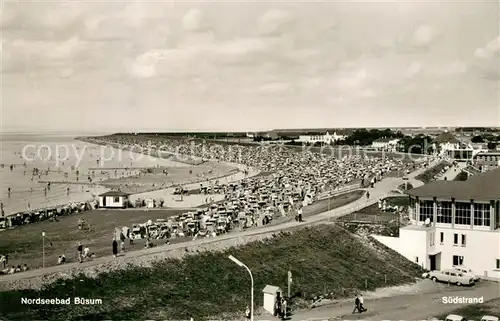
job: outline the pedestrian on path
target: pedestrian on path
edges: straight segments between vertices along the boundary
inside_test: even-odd
[[[82,263],[83,257],[83,246],[81,242],[78,242],[77,250],[78,254],[77,253],[78,257],[78,261],[81,263]]]
[[[116,259],[118,252],[118,244],[116,240],[117,239],[113,239],[112,248],[113,255]]]
[[[250,320],[251,318],[251,312],[248,306],[247,305],[245,312],[245,316],[246,320]]]
[[[363,303],[364,305],[364,300],[362,294],[360,294],[359,297],[359,307],[360,313],[363,312],[364,312],[368,310],[364,308]]]
[[[356,313],[357,310],[360,314],[361,313],[360,304],[360,300],[356,294],[355,296],[355,306],[353,311],[352,314]]]

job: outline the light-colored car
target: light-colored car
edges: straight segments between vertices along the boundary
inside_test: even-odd
[[[429,278],[436,282],[443,282],[450,283],[458,285],[471,285],[475,283],[473,278],[453,269],[438,271],[433,271],[429,272]]]
[[[499,321],[499,317],[486,315],[482,317],[481,320],[482,321]]]
[[[467,321],[467,319],[459,315],[458,315],[451,314],[446,317],[445,321]]]
[[[455,266],[453,269],[458,271],[465,275],[472,277],[474,280],[475,281],[479,281],[479,277],[473,273],[471,269],[469,269],[464,266]]]

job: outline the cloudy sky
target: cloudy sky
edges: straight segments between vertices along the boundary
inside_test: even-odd
[[[1,16],[2,38],[2,131],[52,128],[62,130],[253,130],[277,128],[321,127],[500,125],[500,71],[499,3],[494,1],[451,1],[319,2],[197,1],[25,1],[5,2]]]

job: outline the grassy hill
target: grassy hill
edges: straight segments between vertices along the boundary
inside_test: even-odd
[[[255,281],[255,297],[257,307],[262,305],[262,289],[267,284],[276,285],[285,290],[288,270],[293,272],[292,292],[297,299],[309,301],[327,292],[337,298],[350,296],[359,289],[372,290],[378,287],[395,285],[414,281],[420,274],[420,267],[402,257],[395,252],[372,240],[361,239],[338,227],[330,224],[295,230],[291,232],[282,232],[269,239],[220,252],[207,252],[187,256],[182,260],[171,259],[157,262],[152,268],[134,267],[101,275],[95,279],[82,276],[74,279],[56,282],[39,291],[32,290],[0,292],[0,314],[11,320],[37,319],[52,320],[156,319],[198,319],[216,316],[229,320],[229,315],[236,313],[241,315],[249,301],[250,280],[247,272],[226,258],[230,253],[247,264],[253,273]],[[51,306],[21,305],[21,298],[67,298],[80,297],[91,299],[102,299],[103,305],[69,305]]]

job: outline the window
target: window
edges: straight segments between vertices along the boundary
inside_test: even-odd
[[[496,259],[496,269],[499,270],[500,268],[500,259]]]
[[[458,234],[454,234],[454,238],[453,245],[458,245]]]
[[[114,201],[115,203],[119,203],[120,202],[120,198],[118,197],[114,197]]]
[[[451,224],[452,222],[452,203],[450,202],[445,201],[443,202],[438,202],[437,207],[437,223],[442,223]]]
[[[444,232],[440,232],[440,244],[443,244],[444,242]]]
[[[428,217],[432,223],[433,219],[434,209],[434,203],[435,202],[426,200],[427,201],[420,201],[419,203],[420,207],[419,220],[420,222],[424,222]]]
[[[417,264],[419,260],[418,257],[415,257],[415,261]]]
[[[430,246],[434,246],[435,244],[435,235],[433,232],[429,234],[430,238]]]
[[[453,258],[453,266],[459,266],[463,265],[464,259],[464,258],[465,257],[461,256],[454,255]]]
[[[455,224],[462,225],[470,225],[471,223],[471,204],[469,203],[456,203]]]
[[[466,246],[466,236],[467,235],[463,234],[461,236],[461,244],[462,246]]]
[[[490,204],[487,204],[478,203],[474,204],[474,225],[477,226],[490,226],[490,219],[491,215],[490,208]]]

